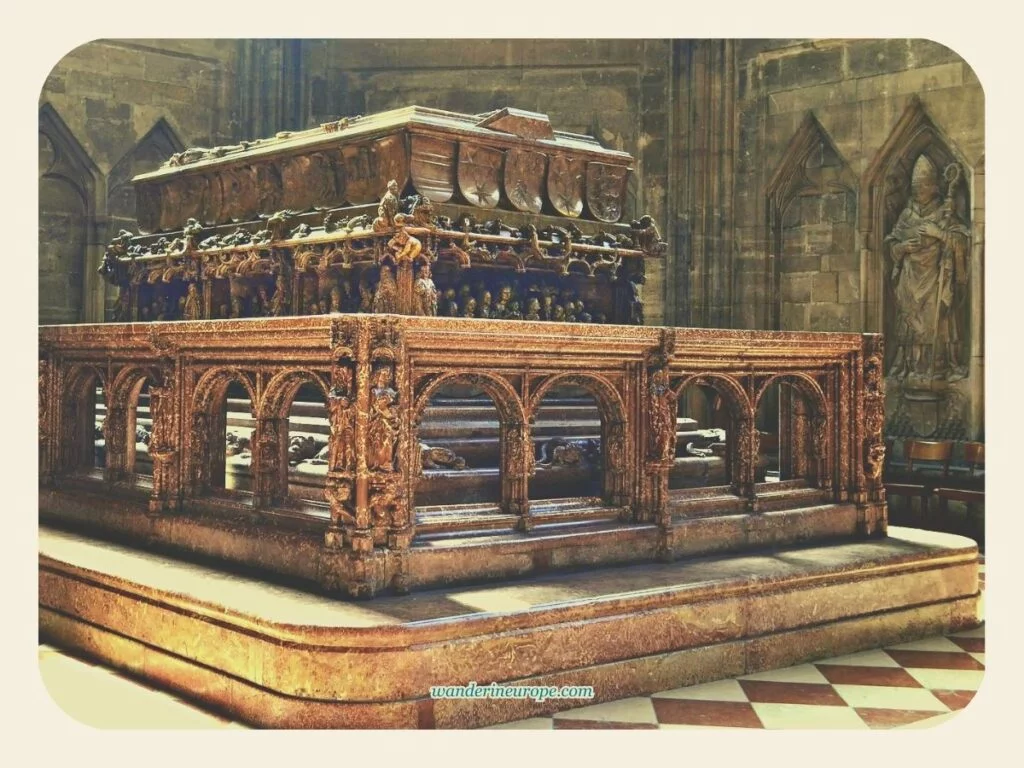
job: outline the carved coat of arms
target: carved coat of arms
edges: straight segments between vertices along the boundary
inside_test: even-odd
[[[547,160],[544,154],[527,150],[513,148],[506,151],[504,174],[504,184],[506,196],[516,209],[526,212],[540,213],[543,205],[543,192]]]
[[[335,204],[340,203],[337,196],[334,167],[330,157],[324,153],[317,153],[286,158],[281,165],[281,182],[283,189],[283,207],[297,211],[305,211],[316,205]],[[270,210],[264,206],[263,210]]]
[[[599,220],[611,223],[620,220],[623,210],[628,172],[626,167],[593,162],[587,164],[586,179],[586,191],[588,207],[593,216]]]
[[[388,182],[393,179],[397,181],[400,189],[404,188],[408,178],[408,168],[405,143],[402,136],[389,136],[371,143],[346,146],[341,149],[343,177],[337,194],[352,204],[377,203],[387,187]]]
[[[471,205],[483,208],[494,208],[500,200],[500,188],[502,168],[504,156],[503,152],[494,148],[461,144],[459,150],[459,156],[457,173],[460,192]]]
[[[580,158],[571,157],[563,155],[556,155],[550,159],[547,178],[548,197],[556,211],[566,216],[577,217],[582,213],[584,192],[585,166],[585,161]]]

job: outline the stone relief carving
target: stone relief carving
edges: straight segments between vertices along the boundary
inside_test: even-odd
[[[911,195],[895,226],[884,240],[889,245],[893,266],[890,277],[896,302],[893,341],[895,353],[888,375],[920,384],[932,379],[958,380],[967,377],[967,363],[963,347],[964,334],[958,309],[965,300],[970,231],[956,215],[953,193],[962,172],[957,164],[947,166],[941,178],[935,164],[923,153],[914,164],[911,181]]]
[[[395,457],[399,433],[398,396],[393,386],[393,368],[391,364],[380,365],[374,372],[373,385],[371,392],[368,432],[367,465],[369,469],[390,472],[395,471]]]

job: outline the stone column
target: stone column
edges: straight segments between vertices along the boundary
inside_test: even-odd
[[[252,458],[252,469],[254,477],[254,503],[257,508],[265,508],[279,502],[287,494],[287,461],[285,461],[288,430],[288,419],[276,418],[257,418],[253,441]]]
[[[105,480],[109,483],[121,482],[129,476],[128,457],[128,406],[120,404],[113,404],[108,399],[106,416],[103,426],[103,431],[105,444],[106,464],[104,471]]]
[[[734,424],[735,436],[735,444],[732,450],[733,455],[731,461],[732,468],[731,487],[732,493],[746,499],[749,511],[756,511],[755,481],[760,445],[753,413],[746,413]]]
[[[534,522],[530,513],[529,490],[529,479],[534,470],[534,451],[530,423],[506,423],[502,421],[500,426],[501,456],[501,504],[506,513],[519,516],[518,529],[526,532],[533,528]]]
[[[176,405],[176,391],[172,385],[151,387],[149,395],[150,401],[150,411],[153,427],[150,440],[149,452],[153,463],[153,488],[149,504],[150,513],[175,511],[180,503],[179,453],[176,446],[177,426],[179,422]]]

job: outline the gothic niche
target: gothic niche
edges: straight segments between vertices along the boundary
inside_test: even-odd
[[[771,327],[786,330],[847,331],[855,329],[859,306],[859,268],[856,247],[856,208],[855,177],[814,115],[809,112],[789,144],[767,187],[767,212],[773,259],[772,270]]]
[[[99,172],[79,143],[51,105],[45,104],[39,111],[39,320],[40,324],[81,322],[85,318],[88,286],[94,283],[87,274],[87,225],[95,210],[95,187]]]
[[[969,381],[971,232],[968,168],[953,154],[916,100],[897,126],[882,155],[889,160],[875,165],[874,223],[871,231],[882,239],[873,243],[880,255],[882,295],[882,327],[886,340],[886,433],[892,436],[967,439],[968,404],[971,396]]]

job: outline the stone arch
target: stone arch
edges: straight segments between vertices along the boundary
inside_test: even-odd
[[[184,453],[188,465],[185,475],[189,480],[193,494],[203,494],[224,481],[226,468],[226,455],[225,434],[227,427],[227,413],[218,407],[226,398],[228,388],[233,381],[242,384],[250,400],[250,413],[254,419],[258,412],[259,401],[252,376],[238,368],[217,367],[204,372],[193,388],[187,426],[187,448]]]
[[[813,112],[809,111],[791,140],[766,188],[766,218],[770,245],[767,264],[768,295],[774,299],[766,304],[768,329],[804,330],[811,325],[810,284],[813,274],[822,271],[836,272],[845,288],[839,310],[833,321],[840,326],[828,330],[848,330],[859,317],[859,309],[853,305],[859,285],[856,258],[856,177]]]
[[[112,479],[125,479],[135,474],[137,413],[138,403],[142,388],[148,379],[152,387],[161,383],[162,379],[159,369],[147,366],[128,365],[120,369],[114,377],[107,398],[107,416],[104,433],[107,445],[107,468]]]
[[[603,421],[612,424],[624,423],[626,410],[620,394],[613,384],[600,374],[582,373],[563,373],[546,378],[531,395],[526,412],[528,420],[532,423],[538,407],[550,389],[555,386],[578,386],[588,391],[596,399]]]
[[[192,400],[192,413],[208,413],[213,406],[220,398],[222,391],[232,382],[238,382],[246,389],[251,405],[251,413],[255,417],[259,411],[259,402],[251,376],[237,368],[215,368],[207,371],[200,377],[193,391]]]
[[[626,409],[619,391],[607,378],[599,374],[571,372],[558,374],[545,378],[531,395],[526,412],[529,423],[533,424],[538,410],[546,395],[556,386],[574,386],[582,388],[594,397],[601,419],[601,451],[603,470],[602,497],[606,503],[624,505],[628,503],[630,492],[627,482],[628,470],[633,448],[626,425]]]
[[[69,367],[61,397],[61,423],[58,433],[61,437],[60,444],[60,466],[65,471],[71,471],[92,466],[95,447],[93,434],[95,426],[95,401],[89,397],[89,391],[98,382],[103,390],[105,398],[109,399],[106,372],[100,367],[90,364],[80,364]]]
[[[426,383],[422,384],[415,400],[412,421],[414,427],[418,426],[424,412],[433,394],[444,385],[460,382],[465,382],[478,386],[485,391],[494,403],[503,422],[509,425],[526,423],[525,410],[517,392],[505,378],[494,374],[471,371],[455,370],[431,377]]]
[[[673,400],[677,401],[680,394],[687,387],[693,384],[710,386],[724,398],[734,419],[751,418],[753,413],[753,406],[743,386],[734,378],[725,374],[711,373],[699,373],[697,374],[687,374],[675,380],[671,388]]]
[[[102,211],[102,173],[52,105],[46,102],[39,110],[39,259],[40,322],[45,324],[102,321],[103,284],[96,273],[102,250],[90,243],[91,224]]]
[[[753,406],[755,416],[765,394],[773,384],[788,384],[797,390],[811,411],[806,415],[798,405],[796,415],[789,413],[779,418],[785,418],[785,429],[780,424],[779,445],[779,456],[785,467],[780,465],[780,470],[785,474],[795,473],[823,487],[830,486],[831,478],[826,470],[833,452],[832,442],[829,437],[833,425],[827,399],[818,381],[811,375],[801,372],[787,372],[772,375],[760,383],[754,399]]]
[[[747,476],[753,471],[749,466],[751,447],[754,430],[754,408],[744,387],[734,378],[726,374],[705,372],[684,375],[674,380],[671,388],[673,408],[677,408],[678,398],[688,386],[708,386],[721,396],[726,404],[731,418],[731,429],[727,431],[727,454],[726,461],[731,492],[740,495],[750,492]]]
[[[307,369],[294,368],[282,371],[274,375],[264,389],[257,413],[258,419],[271,419],[286,418],[288,408],[297,391],[303,384],[312,383],[319,387],[327,403],[330,389],[322,375]]]
[[[518,393],[508,380],[497,374],[472,370],[453,370],[438,374],[430,375],[418,383],[418,390],[412,406],[411,421],[412,433],[408,442],[407,467],[413,468],[412,475],[418,475],[421,464],[420,451],[420,424],[433,396],[446,385],[463,383],[478,387],[489,397],[497,413],[499,424],[498,468],[500,491],[499,505],[507,512],[514,514],[526,514],[526,477],[532,469],[533,452],[526,424],[526,415]],[[410,492],[414,491],[416,483],[410,483]]]
[[[782,382],[790,384],[797,388],[808,400],[813,409],[816,416],[827,416],[829,412],[827,401],[823,391],[819,383],[814,377],[802,372],[774,374],[760,384],[751,408],[756,411],[765,392],[773,383]]]

